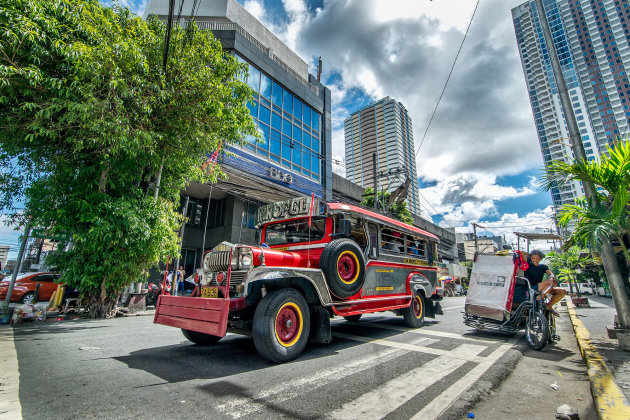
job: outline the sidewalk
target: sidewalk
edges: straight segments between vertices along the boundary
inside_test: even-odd
[[[506,379],[490,392],[486,399],[471,409],[475,419],[513,419],[542,420],[555,418],[556,410],[565,403],[578,411],[580,420],[596,420],[598,417],[596,408],[593,402],[586,366],[580,354],[570,319],[565,307],[557,306],[561,316],[557,320],[557,331],[562,340],[546,346],[542,351],[535,351],[528,348],[523,332],[518,333],[521,338],[516,349],[522,353],[522,358]]]
[[[616,313],[612,299],[594,296],[589,296],[590,308],[575,308],[569,301],[568,309],[580,350],[586,363],[593,397],[600,419],[630,418],[630,356],[630,352],[620,350],[616,339],[608,338],[606,326],[612,324]]]

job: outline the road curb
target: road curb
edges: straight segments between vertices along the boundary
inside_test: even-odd
[[[592,396],[600,419],[604,420],[623,419],[630,419],[630,405],[624,394],[614,381],[614,377],[602,356],[591,343],[590,337],[590,333],[576,314],[574,306],[569,298],[565,297],[567,308],[574,330],[579,348],[587,367],[587,371],[591,387]]]

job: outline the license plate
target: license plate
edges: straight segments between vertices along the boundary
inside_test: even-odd
[[[210,286],[203,286],[201,292],[201,297],[206,298],[218,298],[218,287]]]

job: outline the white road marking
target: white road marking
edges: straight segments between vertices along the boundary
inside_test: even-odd
[[[463,344],[457,348],[388,382],[369,392],[329,414],[327,417],[331,419],[381,419],[426,389],[462,366],[467,362],[465,356],[476,355],[483,351],[486,347],[472,344]]]
[[[358,336],[349,334],[338,333],[331,334],[335,337],[370,343],[412,351],[432,354],[442,356],[448,356],[452,358],[457,358],[466,361],[479,363],[486,358],[484,358],[472,353],[453,353],[453,351],[439,349],[413,344],[397,342],[389,340]],[[481,347],[486,348],[486,346],[476,346]]]
[[[515,336],[506,343],[502,345],[494,351],[482,362],[434,399],[412,418],[412,420],[434,419],[441,415],[457,398],[474,384],[494,363],[510,349],[511,349],[516,342],[522,338],[521,336]]]
[[[364,325],[377,328],[411,333],[415,334],[426,335],[444,338],[449,338],[465,340],[469,340],[481,343],[490,344],[496,344],[497,341],[488,340],[475,338],[476,337],[467,337],[460,334],[429,330],[425,328],[411,329],[407,327],[383,324],[375,322],[358,322],[350,324],[357,325]]]
[[[19,398],[19,372],[18,361],[13,336],[13,330],[11,326],[3,324],[0,328],[0,366],[3,366],[0,370],[0,418],[13,419],[22,419],[22,415],[21,406]]]
[[[286,382],[275,387],[258,392],[247,398],[235,398],[217,405],[216,409],[223,414],[235,418],[239,418],[249,415],[254,412],[263,411],[270,403],[277,404],[299,396],[307,392],[360,372],[371,369],[378,365],[385,363],[404,354],[400,349],[390,348],[369,356],[341,366],[331,368],[308,377]],[[425,345],[429,345],[439,341],[431,338],[422,338],[417,342]]]

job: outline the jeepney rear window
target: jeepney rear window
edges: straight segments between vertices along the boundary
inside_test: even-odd
[[[318,241],[324,238],[325,230],[326,217],[313,217],[311,227],[308,226],[308,218],[299,219],[287,222],[282,222],[271,224],[266,227],[265,239],[264,242],[270,246],[274,245],[285,244],[314,241]]]

